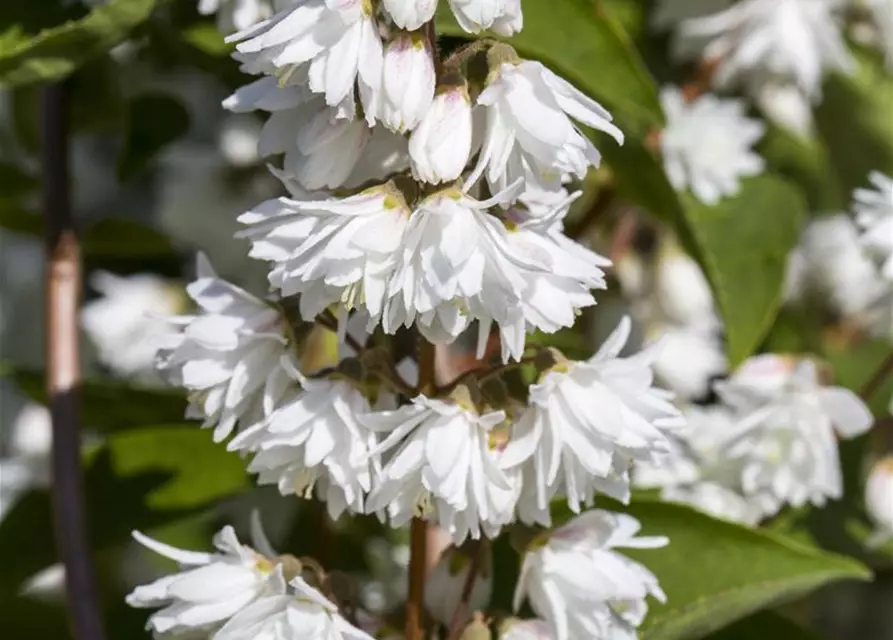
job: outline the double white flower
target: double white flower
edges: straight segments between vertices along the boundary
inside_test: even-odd
[[[334,379],[309,380],[295,370],[291,370],[301,388],[292,392],[264,422],[242,432],[230,442],[228,449],[254,453],[254,457],[248,468],[249,472],[258,473],[258,484],[276,484],[282,495],[296,495],[310,498],[314,491],[326,504],[330,518],[337,519],[346,510],[362,514],[365,494],[371,489],[372,481],[371,451],[377,443],[375,434],[363,427],[357,417],[370,411],[367,399],[347,381]]]
[[[158,367],[171,383],[190,391],[190,404],[186,417],[203,419],[205,428],[214,426],[214,439],[219,442],[227,437],[238,423],[246,428],[271,413],[282,397],[290,380],[280,363],[288,348],[284,318],[276,308],[217,276],[207,259],[200,254],[197,260],[197,279],[186,287],[188,295],[199,307],[199,314],[169,318],[178,331],[165,334],[158,356]]]
[[[498,191],[520,179],[526,178],[542,185],[568,174],[582,179],[590,166],[599,166],[601,154],[573,122],[571,118],[612,136],[619,144],[623,144],[623,134],[612,122],[612,115],[600,105],[538,62],[517,60],[498,63],[487,86],[477,99],[477,103],[486,113],[486,124],[482,148],[478,164],[468,182],[474,182],[484,171],[492,190]],[[500,49],[495,47],[491,51],[498,58]]]
[[[257,522],[255,522],[255,544],[265,555],[240,543],[231,527],[225,527],[213,538],[217,553],[207,553],[181,550],[159,542],[137,532],[133,534],[136,540],[154,552],[180,563],[182,571],[137,588],[126,598],[130,606],[144,608],[164,607],[149,617],[147,628],[159,637],[182,636],[195,637],[189,634],[212,634],[231,618],[254,602],[269,596],[280,596],[287,591],[281,566],[275,563],[271,549]]]
[[[632,461],[655,462],[659,455],[671,451],[666,431],[685,425],[683,417],[670,401],[671,394],[654,387],[651,367],[655,351],[652,347],[628,358],[617,357],[629,338],[630,322],[625,317],[591,360],[584,362],[559,361],[530,388],[530,403],[516,425],[502,461],[504,468],[520,467],[533,486],[525,492],[518,506],[519,518],[525,522],[550,523],[549,502],[557,495],[566,496],[570,508],[577,513],[583,504],[590,505],[597,490],[624,501],[629,497],[629,467]]]
[[[662,602],[666,599],[655,576],[640,564],[617,552],[617,548],[648,549],[663,547],[669,541],[663,537],[635,537],[641,526],[632,516],[591,509],[560,528],[548,533],[545,540],[533,542],[533,548],[526,553],[515,592],[514,605],[516,611],[526,597],[531,607],[550,627],[556,640],[573,640],[585,638],[619,638],[632,640],[636,637],[635,628],[641,624],[647,612],[646,597],[651,596]],[[544,636],[530,634],[535,638]]]
[[[480,414],[466,399],[438,400],[419,395],[411,403],[396,410],[369,414],[359,418],[369,429],[387,434],[375,453],[384,452],[400,445],[383,469],[380,480],[368,498],[367,512],[387,512],[393,526],[404,526],[414,516],[424,517],[440,525],[458,545],[469,536],[479,538],[482,533],[491,539],[498,534],[502,526],[511,521],[518,492],[508,476],[499,468],[498,453],[491,445],[490,432],[507,418],[502,410]]]

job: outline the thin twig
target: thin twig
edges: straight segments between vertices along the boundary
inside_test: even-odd
[[[873,395],[893,372],[893,352],[891,352],[880,365],[871,377],[862,388],[860,392],[860,396],[864,402],[868,402]]]
[[[460,385],[467,382],[473,378],[477,378],[478,382],[482,383],[529,364],[535,364],[535,357],[525,357],[518,361],[512,362],[496,367],[478,367],[464,372],[447,384],[442,386],[438,389],[438,393],[444,395],[448,395]]]
[[[452,616],[447,636],[447,640],[457,640],[462,632],[463,626],[468,618],[470,601],[476,579],[484,563],[484,558],[487,551],[487,543],[485,539],[482,539],[477,542],[475,550],[472,556],[470,566],[464,582],[459,602]]]
[[[43,202],[46,230],[46,385],[52,421],[53,446],[52,451],[54,526],[58,551],[65,567],[66,591],[72,629],[77,640],[104,640],[104,634],[94,569],[88,541],[79,437],[79,397],[81,377],[78,344],[78,309],[81,292],[81,274],[80,251],[70,207],[68,155],[69,116],[66,86],[60,83],[46,86],[41,97]]]

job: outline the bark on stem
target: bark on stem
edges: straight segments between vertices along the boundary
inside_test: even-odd
[[[45,299],[46,325],[46,388],[52,420],[53,445],[52,454],[54,525],[58,554],[65,566],[67,600],[73,635],[78,640],[104,640],[104,634],[94,572],[87,534],[79,435],[79,413],[80,369],[78,343],[78,310],[81,292],[80,250],[70,207],[67,91],[63,82],[44,87],[41,100],[43,202],[46,230]]]

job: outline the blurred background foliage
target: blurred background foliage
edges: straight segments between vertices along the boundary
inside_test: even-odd
[[[68,78],[74,131],[72,163],[75,211],[82,233],[86,273],[102,268],[120,274],[150,272],[186,281],[197,247],[207,251],[223,275],[255,291],[264,291],[263,266],[248,260],[246,243],[232,239],[237,213],[280,192],[253,149],[261,122],[251,115],[228,116],[219,104],[243,80],[212,20],[197,15],[194,2],[183,0],[113,0],[96,9],[62,0],[0,2],[0,317],[2,374],[0,459],[10,455],[10,433],[26,402],[42,403],[42,272],[37,97],[41,82]],[[682,84],[693,71],[668,64],[666,39],[650,32],[646,18],[649,2],[629,0],[524,0],[525,30],[512,43],[523,55],[547,62],[614,113],[627,138],[623,147],[602,143],[606,163],[588,179],[568,223],[579,237],[608,247],[630,214],[651,234],[672,230],[708,276],[721,312],[730,366],[761,350],[813,353],[831,363],[837,382],[858,392],[892,347],[842,322],[818,305],[782,309],[785,264],[808,218],[847,210],[851,193],[872,169],[893,175],[893,79],[883,72],[880,56],[854,43],[859,73],[830,78],[816,115],[817,135],[807,140],[774,126],[758,149],[770,165],[767,174],[746,181],[740,194],[711,209],[672,189],[647,139],[663,122],[657,88],[666,83]],[[251,509],[260,506],[274,545],[365,579],[364,597],[388,606],[399,599],[406,559],[400,536],[369,517],[331,524],[317,504],[279,498],[275,491],[254,488],[241,460],[183,418],[185,399],[175,391],[115,378],[95,360],[85,343],[88,377],[82,393],[90,535],[100,575],[109,638],[142,638],[145,613],[125,607],[123,595],[142,578],[164,568],[129,542],[132,528],[182,547],[203,548],[214,530],[231,521],[243,532]],[[641,557],[658,575],[670,601],[653,609],[641,635],[647,640],[706,637],[722,640],[744,639],[889,638],[893,632],[893,549],[865,551],[869,526],[860,501],[866,462],[879,452],[868,436],[842,445],[847,496],[824,509],[785,512],[762,530],[752,531],[641,495],[628,509],[651,531],[671,537],[668,550]],[[0,474],[0,619],[4,638],[68,638],[59,588],[46,470],[42,479],[13,499]],[[573,353],[590,353],[611,313],[610,305],[599,305],[574,330],[537,338]],[[504,540],[495,549],[496,608],[509,609],[518,560]],[[889,381],[870,400],[876,415],[885,416],[893,388]],[[449,40],[463,37],[443,4],[437,28]],[[320,365],[334,350],[322,348]]]

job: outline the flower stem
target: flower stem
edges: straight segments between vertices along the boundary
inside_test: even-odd
[[[482,538],[477,543],[471,561],[468,573],[463,584],[460,600],[453,614],[450,624],[447,636],[447,640],[457,640],[461,633],[467,618],[470,599],[477,576],[480,571],[483,564],[484,557],[487,552],[487,540]]]
[[[859,394],[863,401],[868,402],[873,395],[893,372],[893,352],[891,352],[880,365],[871,377],[862,388]]]

